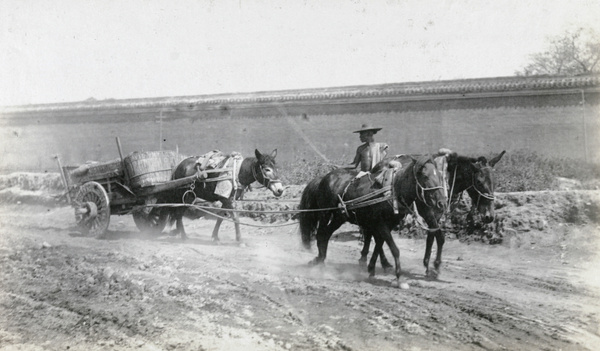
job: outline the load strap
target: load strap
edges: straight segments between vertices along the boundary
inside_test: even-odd
[[[391,186],[387,186],[382,188],[364,195],[357,198],[345,201],[338,195],[339,200],[341,205],[346,211],[368,206],[378,203],[387,201],[391,199]],[[385,193],[388,192],[388,194],[382,197],[376,198],[378,196]]]

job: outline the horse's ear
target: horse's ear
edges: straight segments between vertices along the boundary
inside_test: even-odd
[[[489,161],[489,165],[492,167],[494,167],[496,163],[500,160],[505,153],[507,151],[503,150],[501,153]]]
[[[255,149],[255,155],[258,160],[262,159],[263,157],[263,155],[257,150],[259,149]]]
[[[271,157],[274,159],[276,157],[277,153],[277,149],[274,149],[272,153],[271,152]]]
[[[477,163],[484,167],[487,166],[488,162],[486,158],[484,156],[480,156],[479,158],[478,156],[476,163]]]

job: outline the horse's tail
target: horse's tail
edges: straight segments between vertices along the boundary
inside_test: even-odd
[[[301,234],[303,244],[307,249],[311,247],[311,240],[319,222],[319,211],[307,211],[299,213],[299,223]],[[318,191],[318,187],[323,177],[318,177],[309,182],[303,190],[299,206],[299,210],[314,210],[318,208],[317,199]]]

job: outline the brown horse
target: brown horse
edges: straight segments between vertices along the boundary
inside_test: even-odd
[[[221,177],[222,173],[216,172],[203,174],[205,177],[198,177],[192,185],[166,193],[159,201],[163,203],[181,203],[185,197],[199,198],[211,202],[220,201],[223,209],[233,209],[233,202],[242,197],[244,190],[255,181],[265,186],[277,197],[283,194],[282,184],[278,177],[278,172],[275,160],[277,153],[276,149],[269,155],[263,154],[255,149],[255,157],[245,158],[240,165],[238,179],[239,185],[232,190],[229,196],[223,196],[215,193],[218,182],[209,180]],[[190,157],[182,161],[175,169],[172,179],[179,179],[202,173],[196,157]],[[188,207],[180,206],[165,209],[176,222],[176,228],[173,234],[181,234],[182,240],[187,238],[182,219]],[[236,240],[241,241],[239,218],[236,212],[231,212],[235,224]],[[215,241],[219,241],[218,232],[223,219],[218,217],[211,237]]]
[[[456,203],[463,192],[466,190],[471,200],[472,206],[467,217],[467,221],[470,231],[473,231],[475,214],[479,213],[484,223],[491,223],[494,219],[494,197],[495,181],[493,168],[500,160],[505,153],[504,150],[488,162],[486,158],[482,156],[476,158],[458,155],[455,151],[437,155],[442,157],[446,157],[447,164],[448,196],[451,204]],[[363,249],[359,260],[362,264],[366,263],[370,247],[371,237],[365,233]],[[433,239],[428,235],[425,255],[424,260],[424,266],[428,266],[429,259]],[[377,172],[394,158],[387,158],[374,167],[373,172]],[[392,267],[382,251],[380,254],[381,264],[384,268]],[[403,164],[409,163],[409,158],[404,155],[396,158],[399,161]],[[451,205],[447,208],[451,211]]]
[[[381,185],[373,180],[371,176],[356,177],[357,172],[343,169],[337,169],[329,173],[321,179],[314,179],[304,190],[301,198],[300,209],[309,211],[300,212],[299,219],[302,238],[305,247],[310,247],[312,235],[316,231],[318,255],[311,263],[316,264],[323,263],[326,258],[328,242],[332,234],[346,221],[359,225],[371,236],[375,238],[376,243],[375,252],[368,266],[369,275],[374,276],[377,254],[382,251],[383,243],[387,243],[394,257],[396,265],[396,280],[399,284],[401,272],[399,258],[399,251],[390,232],[410,210],[410,206],[415,202],[429,226],[436,227],[439,219],[445,208],[446,198],[435,163],[430,157],[421,157],[411,161],[403,170],[393,177],[391,187],[392,197],[385,197]],[[381,193],[363,206],[359,203],[345,211],[336,208],[340,205],[344,205],[354,200],[368,196],[373,193]],[[438,257],[441,262],[441,247],[443,243],[443,232],[438,229]],[[394,208],[394,199],[399,205],[397,214]]]

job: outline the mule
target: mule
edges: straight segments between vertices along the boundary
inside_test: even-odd
[[[447,171],[446,177],[448,181],[447,188],[449,203],[447,207],[450,212],[453,204],[457,203],[462,193],[466,191],[470,198],[472,205],[467,217],[467,223],[471,232],[474,226],[474,218],[477,212],[480,214],[484,223],[492,223],[495,217],[494,206],[494,199],[495,181],[493,168],[500,160],[505,153],[504,150],[488,162],[486,158],[482,156],[476,158],[465,156],[460,156],[455,152],[449,151],[436,155],[439,157],[445,157],[447,164]],[[362,265],[366,263],[370,247],[371,236],[365,233],[363,247],[359,261]],[[403,155],[395,158],[386,158],[374,167],[373,172],[377,172],[393,159],[399,160],[403,164],[407,163],[407,156]],[[424,260],[424,264],[427,268],[431,251],[431,240],[429,231],[428,235]],[[387,268],[392,267],[383,252],[380,252],[380,259],[382,267]]]
[[[322,178],[311,181],[303,191],[299,208],[308,211],[300,212],[299,221],[302,241],[306,248],[310,248],[312,235],[316,231],[318,254],[310,263],[321,264],[326,260],[328,243],[331,236],[342,224],[348,221],[362,227],[364,231],[375,238],[376,244],[374,254],[368,266],[369,277],[374,275],[377,256],[382,251],[383,243],[387,243],[394,257],[396,282],[399,283],[401,272],[398,249],[390,232],[410,210],[412,204],[416,203],[428,225],[435,227],[446,206],[446,196],[441,185],[440,175],[431,157],[421,157],[413,160],[391,179],[391,197],[385,197],[382,192],[365,206],[356,203],[355,208],[344,211],[338,209],[339,204],[343,207],[354,200],[365,197],[382,189],[382,185],[378,183],[369,175],[357,178],[357,172],[344,169],[333,170]],[[443,234],[440,230],[436,236],[438,240],[438,258],[441,262],[441,246],[443,246]],[[395,212],[394,199],[399,204]]]
[[[164,203],[179,203],[186,201],[183,197],[199,198],[211,202],[221,201],[222,208],[232,210],[234,202],[242,197],[245,189],[255,181],[261,184],[271,191],[277,198],[283,194],[283,186],[278,177],[278,171],[275,159],[277,152],[276,148],[270,155],[264,154],[255,149],[255,157],[244,158],[240,166],[237,179],[239,183],[230,193],[227,197],[215,193],[218,182],[209,180],[220,177],[223,173],[218,172],[206,173],[198,177],[191,186],[174,190],[160,200]],[[173,174],[172,179],[174,180],[192,176],[196,174],[201,175],[202,171],[196,157],[189,157],[180,162]],[[185,206],[167,208],[172,219],[176,221],[176,228],[171,234],[180,234],[183,240],[187,238],[183,222],[183,217],[187,210]],[[232,217],[235,225],[236,241],[241,241],[240,223],[238,213],[232,211]],[[217,217],[216,223],[212,233],[212,240],[218,242],[219,238],[218,234],[223,218]]]

